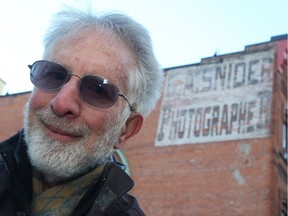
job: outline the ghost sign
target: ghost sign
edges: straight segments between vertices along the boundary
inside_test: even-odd
[[[240,55],[223,58],[220,62],[210,63],[205,63],[171,69],[166,71],[167,75],[163,99],[161,108],[156,141],[156,146],[203,143],[221,141],[256,138],[263,137],[270,135],[271,106],[274,60],[274,53],[272,49],[263,51],[248,53]]]

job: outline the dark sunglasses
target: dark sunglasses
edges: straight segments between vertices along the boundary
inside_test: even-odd
[[[69,80],[73,76],[77,76],[81,80],[78,87],[79,89],[80,95],[83,101],[92,106],[97,108],[106,109],[112,107],[116,103],[119,96],[123,97],[129,105],[131,111],[135,111],[125,95],[119,92],[119,90],[117,86],[108,80],[100,77],[91,75],[87,75],[82,77],[78,75],[71,73],[63,66],[59,64],[45,60],[35,61],[32,65],[27,65],[31,69],[30,76],[31,82],[38,88],[45,91],[56,91],[62,88]]]

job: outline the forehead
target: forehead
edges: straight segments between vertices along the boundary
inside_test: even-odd
[[[134,54],[123,41],[110,33],[106,32],[90,32],[92,31],[79,34],[72,37],[64,36],[54,45],[50,47],[46,51],[45,59],[57,62],[67,67],[71,71],[80,75],[91,74],[100,76],[109,79],[115,83],[117,80],[126,79],[127,73],[128,72],[136,67],[136,59]]]

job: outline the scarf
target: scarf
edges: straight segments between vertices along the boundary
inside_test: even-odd
[[[31,211],[33,216],[67,216],[71,214],[78,203],[89,187],[90,186],[98,181],[104,169],[104,164],[95,168],[84,175],[71,180],[66,181],[62,183],[56,185],[46,190],[45,189],[45,184],[42,177],[40,173],[34,170],[33,173],[33,198],[31,206]]]

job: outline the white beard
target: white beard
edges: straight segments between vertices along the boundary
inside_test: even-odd
[[[24,117],[25,139],[27,143],[28,153],[33,167],[34,167],[39,171],[43,173],[49,182],[54,182],[76,176],[87,171],[98,164],[102,164],[109,160],[121,133],[121,125],[120,125],[114,121],[106,124],[105,131],[101,136],[98,136],[92,148],[88,148],[87,145],[91,136],[91,131],[87,125],[80,123],[75,124],[64,118],[57,117],[50,108],[40,110],[36,112],[32,122],[30,122],[29,115],[29,106],[27,102],[24,112]],[[74,142],[63,142],[52,139],[45,134],[43,130],[44,126],[42,122],[49,124],[73,134],[81,135],[82,136],[81,140]]]

